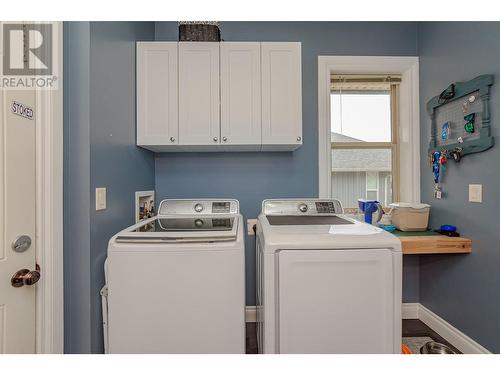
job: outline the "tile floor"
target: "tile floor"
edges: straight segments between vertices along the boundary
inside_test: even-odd
[[[402,326],[402,334],[405,342],[408,343],[413,352],[430,339],[448,345],[456,350],[456,349],[429,327],[418,319],[404,319]],[[256,323],[246,323],[246,354],[258,354],[256,332]]]

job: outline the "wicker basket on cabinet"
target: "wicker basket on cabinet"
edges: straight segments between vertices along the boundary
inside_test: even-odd
[[[179,41],[184,41],[217,42],[221,41],[221,36],[218,22],[179,22]]]

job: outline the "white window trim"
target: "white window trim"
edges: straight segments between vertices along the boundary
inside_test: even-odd
[[[331,198],[331,147],[330,124],[330,95],[331,89],[330,78],[331,74],[402,74],[402,80],[399,90],[400,109],[399,116],[399,180],[400,200],[410,202],[420,202],[420,137],[419,108],[419,57],[364,56],[318,56],[318,116],[319,122],[318,137],[319,167],[319,198]]]

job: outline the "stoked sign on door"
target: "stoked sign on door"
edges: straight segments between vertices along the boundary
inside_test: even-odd
[[[12,103],[11,108],[12,113],[23,117],[28,119],[33,120],[34,114],[34,112],[33,108],[27,105],[18,102],[14,100]]]

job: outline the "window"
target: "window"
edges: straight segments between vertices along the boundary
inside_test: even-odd
[[[331,75],[330,109],[331,117],[331,196],[341,201],[347,211],[355,211],[357,207],[357,199],[361,198],[378,200],[385,207],[398,198],[398,142],[398,90],[401,80],[400,76]]]
[[[391,77],[390,84],[394,83],[396,87],[389,87],[390,92],[394,91],[396,95],[391,95],[391,101],[396,104],[391,106],[391,125],[395,127],[391,131],[391,146],[394,142],[395,153],[392,148],[387,148],[388,142],[365,141],[366,145],[372,148],[381,148],[390,153],[391,163],[391,173],[381,174],[379,178],[379,199],[390,199],[407,202],[419,202],[421,198],[420,193],[420,128],[419,79],[418,56],[318,56],[318,196],[325,199],[340,196],[332,181],[332,168],[348,168],[339,164],[333,165],[332,151],[338,152],[342,151],[342,146],[332,149],[332,122],[331,103],[333,99],[332,92],[332,79],[334,75],[350,78],[354,76],[358,78],[372,78],[371,82],[366,82],[374,85],[373,78],[384,78]],[[358,179],[357,186],[361,186],[365,189],[366,177],[362,171],[350,172],[341,170],[337,173],[351,173],[350,179]],[[340,184],[343,188],[347,188],[347,184]],[[361,150],[360,146],[351,149]],[[343,92],[347,91],[347,87],[343,87]],[[400,84],[395,80],[399,78]],[[361,192],[358,197],[363,197]],[[344,123],[343,128],[348,125]]]

